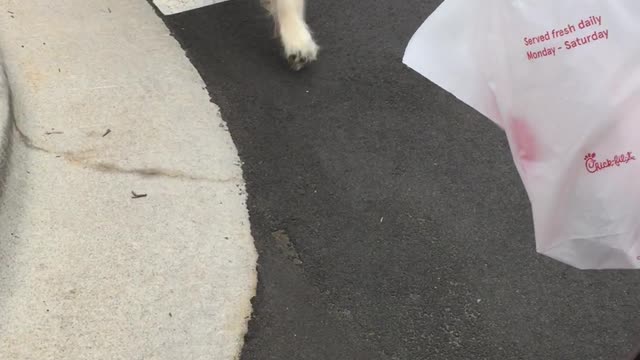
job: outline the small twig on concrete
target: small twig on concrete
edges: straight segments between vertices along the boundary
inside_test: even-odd
[[[133,191],[131,191],[132,197],[132,199],[136,199],[143,198],[147,197],[147,194],[138,194]]]
[[[104,137],[105,137],[111,133],[111,130],[109,129],[105,130],[107,131],[101,136]]]

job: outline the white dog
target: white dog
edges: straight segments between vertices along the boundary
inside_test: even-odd
[[[290,65],[293,70],[299,70],[309,63],[316,60],[319,48],[313,38],[304,16],[305,8],[305,0],[262,0],[264,6],[269,12],[273,18],[277,33],[281,40],[285,56]]]

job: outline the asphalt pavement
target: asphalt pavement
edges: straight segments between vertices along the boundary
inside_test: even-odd
[[[252,231],[259,254],[259,285],[242,359],[250,360],[275,359],[443,359],[622,359],[640,340],[640,273],[632,271],[583,272],[536,254],[529,201],[513,164],[503,132],[487,119],[401,64],[402,54],[411,35],[441,1],[423,0],[385,1],[311,0],[308,5],[308,20],[322,48],[318,62],[300,73],[291,73],[282,59],[268,19],[254,0],[233,0],[164,19],[204,79],[213,101],[220,106],[243,163]]]

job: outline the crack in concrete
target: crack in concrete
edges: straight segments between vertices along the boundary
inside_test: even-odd
[[[108,173],[134,175],[142,177],[160,177],[193,181],[202,181],[214,183],[222,183],[237,182],[241,180],[237,177],[233,177],[225,179],[215,179],[206,177],[196,176],[177,170],[158,168],[127,168],[114,163],[95,161],[88,161],[86,154],[94,152],[96,150],[85,150],[77,152],[66,152],[60,153],[35,144],[33,140],[22,131],[18,125],[16,120],[12,117],[14,128],[18,135],[21,142],[28,148],[32,150],[62,157],[65,160],[74,165],[79,165],[99,172]]]

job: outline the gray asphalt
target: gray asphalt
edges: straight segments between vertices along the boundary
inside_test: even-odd
[[[220,106],[243,160],[253,232],[259,252],[259,289],[242,359],[621,359],[640,342],[640,273],[632,271],[583,272],[536,254],[529,202],[511,160],[504,134],[485,118],[401,64],[401,57],[410,36],[441,1],[421,0],[385,1],[311,0],[308,7],[309,21],[322,48],[319,62],[301,73],[290,73],[281,59],[270,23],[253,0],[233,0],[165,19],[205,80],[214,102]]]

